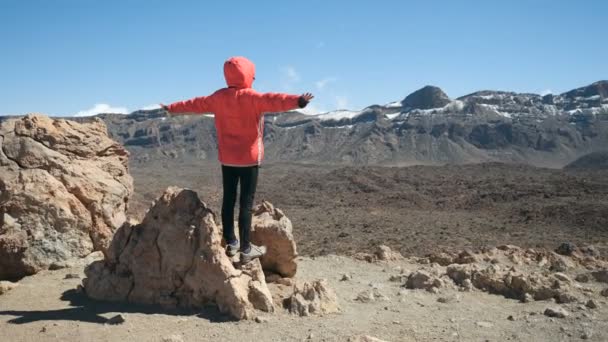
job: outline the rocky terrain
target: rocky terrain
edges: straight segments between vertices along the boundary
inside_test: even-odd
[[[341,110],[313,116],[290,112],[267,118],[265,124],[266,160],[270,162],[290,162],[339,165],[379,165],[400,166],[418,164],[442,165],[448,163],[457,164],[489,162],[521,163],[543,167],[560,168],[585,154],[605,150],[608,145],[608,80],[598,82],[557,95],[525,94],[501,91],[479,91],[453,100],[438,87],[427,86],[398,101],[384,105],[373,105],[358,111]],[[205,116],[166,118],[158,111],[139,111],[128,115],[102,114],[97,116],[106,122],[111,136],[125,145],[132,153],[132,162],[145,162],[149,160],[179,158],[190,160],[216,160],[216,136],[212,118]]]
[[[386,250],[374,255],[370,262],[342,256],[298,257],[299,271],[293,282],[298,289],[308,279],[326,279],[326,284],[336,295],[339,312],[302,317],[289,311],[289,307],[278,305],[273,313],[260,312],[255,320],[235,321],[211,306],[200,310],[180,310],[151,306],[90,301],[77,289],[83,278],[83,263],[57,271],[45,271],[23,280],[14,288],[0,297],[0,339],[13,341],[100,340],[192,341],[209,340],[239,341],[253,339],[261,341],[486,341],[605,341],[608,337],[608,309],[605,261],[597,257],[595,249],[565,246],[557,250],[566,255],[543,249],[523,249],[512,246],[500,246],[477,253],[463,252],[446,255],[436,254],[428,258],[406,258],[380,259]],[[277,304],[295,291],[292,283],[268,283]]]
[[[608,260],[608,183],[600,152],[590,154],[566,169],[548,169],[518,164],[489,163],[462,165],[398,167],[277,162],[264,164],[261,170],[251,239],[270,247],[267,257],[244,266],[223,254],[217,215],[221,201],[221,175],[218,164],[202,148],[199,156],[171,148],[127,145],[136,158],[126,165],[127,152],[105,135],[103,122],[95,118],[90,124],[30,116],[13,121],[3,121],[0,127],[9,127],[1,138],[5,172],[0,177],[7,186],[0,189],[1,239],[25,233],[24,246],[54,258],[59,249],[35,249],[47,241],[93,244],[97,227],[92,222],[104,222],[109,232],[98,249],[75,252],[50,265],[44,264],[17,282],[0,280],[0,340],[140,340],[163,341],[219,340],[358,341],[494,341],[583,340],[602,341],[608,339]],[[75,212],[79,202],[55,210],[55,196],[96,196],[100,184],[113,184],[109,178],[122,185],[120,195],[106,194],[87,202],[81,211],[92,218],[80,228],[55,223],[53,213]],[[436,88],[427,88],[403,101],[400,106],[420,106],[425,97],[436,98],[437,103],[454,103]],[[135,120],[128,129],[157,120],[184,128],[196,121],[205,129],[205,118],[152,119],[123,116]],[[57,187],[47,194],[36,190],[55,183],[52,178],[19,184],[25,173],[42,171],[55,178]],[[108,225],[107,217],[121,217],[121,224]],[[14,244],[4,243],[5,253],[15,253]],[[288,113],[276,120],[297,119],[298,114]],[[213,127],[204,138],[213,143]],[[188,134],[175,133],[176,140],[188,138]],[[399,115],[427,109],[405,109]],[[133,175],[134,195],[128,182]]]
[[[541,247],[551,248],[565,241],[595,245],[608,253],[608,174],[606,170],[554,170],[521,165],[491,164],[397,167],[318,166],[306,164],[271,163],[261,166],[257,197],[257,202],[267,200],[278,205],[290,218],[299,252],[305,255],[319,255],[330,253],[353,255],[359,252],[371,252],[378,244],[386,244],[407,256],[424,255],[430,252],[511,244],[523,247]],[[133,165],[131,171],[134,177],[136,192],[131,202],[130,215],[140,218],[151,202],[168,186],[175,185],[193,189],[203,195],[203,200],[217,213],[221,208],[221,174],[219,165],[215,162],[188,163],[178,160]]]

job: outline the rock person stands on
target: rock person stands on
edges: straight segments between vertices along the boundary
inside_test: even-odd
[[[250,243],[249,238],[253,202],[257,184],[258,170],[264,156],[263,135],[264,123],[263,114],[279,112],[305,107],[314,96],[309,93],[294,95],[275,93],[260,93],[251,88],[255,77],[255,64],[243,57],[233,57],[224,62],[224,75],[228,87],[218,90],[211,95],[198,97],[185,101],[174,103],[167,106],[161,105],[170,115],[190,113],[194,114],[213,113],[218,140],[219,160],[222,165],[223,193],[222,214],[223,235],[227,245],[226,251],[229,256],[235,256],[240,249],[242,262],[248,262],[265,254],[266,250],[265,246],[256,246]],[[234,227],[234,208],[236,201],[237,187],[240,181],[240,207],[238,220],[240,243],[235,234]]]

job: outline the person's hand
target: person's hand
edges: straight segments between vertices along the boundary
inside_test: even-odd
[[[306,105],[315,97],[310,93],[305,93],[301,95],[298,101],[299,107],[302,108],[306,107]]]
[[[161,108],[161,110],[163,110],[164,111],[166,116],[171,116],[171,113],[169,111],[167,106],[161,103],[159,104]]]

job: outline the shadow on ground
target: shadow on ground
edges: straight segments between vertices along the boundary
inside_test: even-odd
[[[124,313],[155,314],[161,314],[179,316],[194,316],[205,319],[211,322],[216,323],[234,321],[235,319],[227,315],[220,312],[216,306],[206,306],[202,310],[186,309],[167,309],[154,305],[141,305],[129,303],[117,303],[96,301],[89,298],[81,292],[75,289],[71,289],[64,292],[61,297],[61,300],[70,302],[71,308],[42,311],[22,311],[12,310],[0,311],[0,315],[10,315],[16,317],[8,321],[8,323],[17,324],[23,324],[41,321],[76,321],[103,324],[120,324],[111,319],[114,315]],[[111,313],[108,318],[101,315]]]

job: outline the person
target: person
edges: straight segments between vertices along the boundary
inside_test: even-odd
[[[224,75],[228,87],[217,90],[212,95],[198,97],[188,100],[160,106],[170,115],[214,113],[218,144],[218,159],[221,164],[223,188],[223,198],[221,214],[227,256],[233,257],[240,251],[240,261],[246,263],[265,254],[266,250],[265,246],[257,246],[251,243],[249,237],[251,227],[252,209],[260,165],[264,155],[263,135],[264,115],[305,107],[314,97],[311,93],[296,95],[277,93],[260,93],[251,88],[255,77],[255,65],[249,60],[243,57],[233,57],[224,62]],[[236,238],[234,227],[234,210],[239,181],[240,183],[240,192],[238,224],[240,241]]]

